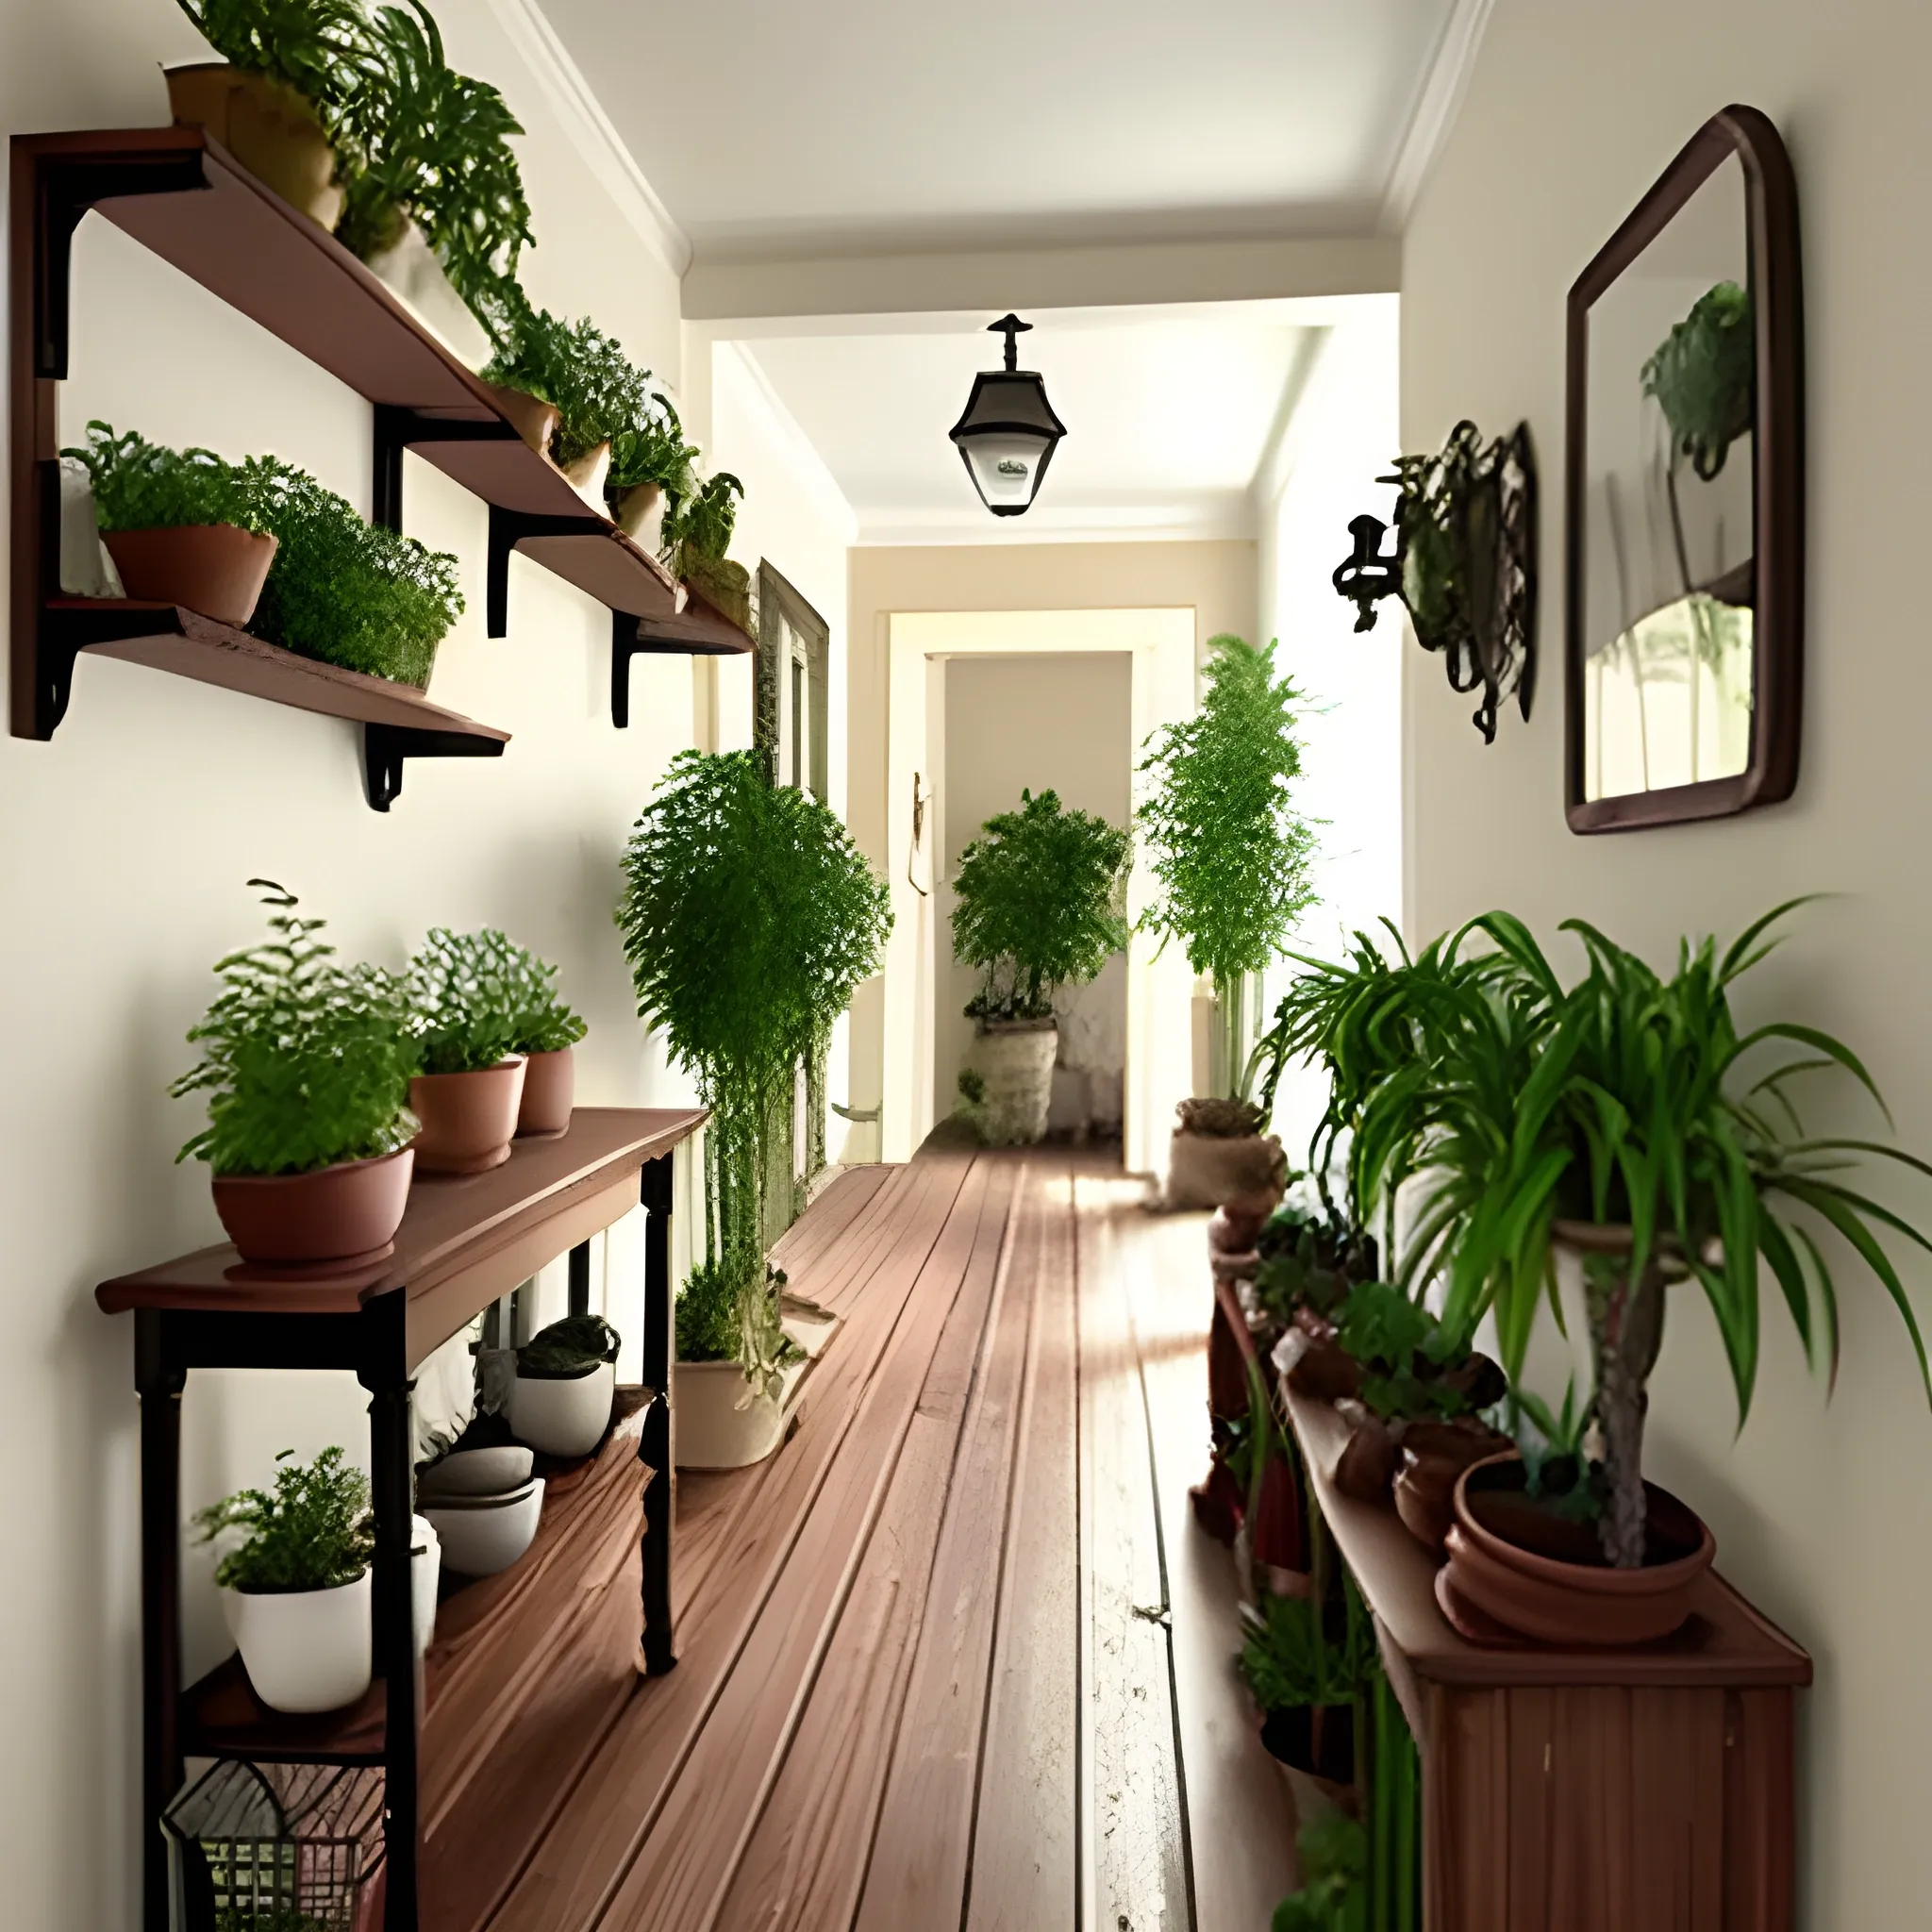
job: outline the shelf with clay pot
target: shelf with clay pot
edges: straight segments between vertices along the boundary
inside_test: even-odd
[[[40,616],[54,601],[58,544],[57,383],[67,375],[73,231],[92,210],[373,404],[373,509],[375,521],[401,528],[403,450],[411,449],[491,506],[486,625],[491,637],[507,631],[508,556],[516,550],[616,611],[640,619],[675,619],[686,607],[686,591],[665,568],[580,494],[549,458],[524,441],[498,392],[464,366],[359,259],[240,167],[200,127],[169,126],[18,136],[10,144],[11,732],[45,740],[59,722],[43,659],[51,644]]]
[[[610,705],[613,726],[626,729],[629,720],[629,669],[632,658],[642,655],[730,656],[753,652],[757,644],[747,632],[698,592],[684,586],[686,601],[681,610],[666,616],[635,618],[622,611],[613,612]]]

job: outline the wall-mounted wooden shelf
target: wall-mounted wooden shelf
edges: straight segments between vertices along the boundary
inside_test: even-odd
[[[680,611],[665,617],[634,619],[625,612],[613,612],[611,672],[611,718],[616,728],[626,728],[629,721],[629,668],[632,658],[640,655],[734,656],[755,651],[757,641],[727,616],[687,586],[685,605]]]

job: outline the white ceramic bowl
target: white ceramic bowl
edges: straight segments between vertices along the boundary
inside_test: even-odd
[[[332,1589],[302,1592],[253,1593],[224,1588],[220,1593],[226,1624],[240,1649],[251,1686],[261,1702],[281,1712],[307,1713],[334,1710],[358,1702],[372,1682],[372,1571],[367,1569],[354,1582]]]
[[[514,1444],[455,1452],[422,1469],[416,1481],[420,1500],[441,1502],[458,1497],[501,1497],[520,1489],[531,1479],[534,1459],[529,1448]]]
[[[442,1561],[452,1572],[470,1576],[489,1576],[508,1568],[525,1553],[535,1537],[541,1516],[544,1484],[541,1478],[532,1478],[528,1485],[501,1497],[454,1499],[444,1503],[425,1503],[422,1512],[435,1529],[441,1544]]]
[[[560,1458],[582,1457],[595,1449],[609,1424],[615,1391],[615,1365],[603,1361],[585,1375],[566,1380],[514,1378],[509,1404],[510,1426],[518,1438],[533,1448]]]

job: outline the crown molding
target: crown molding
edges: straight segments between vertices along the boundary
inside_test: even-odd
[[[691,261],[692,244],[664,206],[536,0],[490,0],[491,7],[584,161],[652,253],[681,279]]]
[[[1417,92],[1385,190],[1377,230],[1384,235],[1400,234],[1405,227],[1413,205],[1453,126],[1468,87],[1494,0],[1454,0]]]
[[[791,460],[797,481],[823,516],[839,531],[848,547],[858,541],[859,519],[827,464],[778,393],[748,341],[714,341],[713,357],[728,357],[737,362]],[[716,379],[713,375],[713,433],[715,437]]]

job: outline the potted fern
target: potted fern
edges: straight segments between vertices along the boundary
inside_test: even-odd
[[[1773,948],[1767,934],[1797,901],[1757,920],[1727,950],[1685,942],[1668,977],[1580,921],[1587,971],[1566,988],[1521,921],[1493,912],[1442,942],[1387,989],[1411,1024],[1416,1057],[1378,1078],[1364,1097],[1351,1159],[1361,1199],[1374,1202],[1415,1177],[1414,1227],[1396,1279],[1410,1290],[1440,1279],[1444,1329],[1466,1336],[1484,1314],[1493,1315],[1505,1367],[1516,1378],[1561,1249],[1579,1261],[1594,1387],[1568,1439],[1592,1424],[1601,1451],[1558,1495],[1535,1492],[1532,1471],[1515,1457],[1478,1465],[1457,1482],[1444,1590],[1450,1600],[1535,1639],[1592,1643],[1643,1641],[1677,1628],[1715,1549],[1709,1531],[1685,1506],[1643,1480],[1642,1451],[1648,1379],[1660,1354],[1671,1294],[1693,1284],[1712,1308],[1725,1347],[1740,1424],[1749,1413],[1757,1360],[1761,1261],[1775,1282],[1809,1356],[1837,1364],[1835,1276],[1813,1226],[1843,1239],[1896,1304],[1924,1375],[1926,1357],[1912,1307],[1877,1230],[1932,1247],[1919,1228],[1839,1178],[1850,1158],[1869,1154],[1932,1174],[1932,1167],[1889,1143],[1804,1133],[1793,1089],[1813,1074],[1850,1075],[1883,1108],[1866,1068],[1843,1042],[1809,1025],[1780,1020],[1740,1032],[1731,1013],[1731,988]]]
[[[176,1156],[205,1159],[211,1168],[213,1206],[245,1263],[272,1267],[360,1267],[388,1254],[408,1201],[417,1122],[408,1104],[415,1057],[408,1034],[404,990],[395,976],[371,965],[343,967],[318,935],[325,923],[299,915],[297,897],[271,880],[250,879],[270,909],[270,940],[216,962],[225,990],[188,1037],[204,1050],[200,1063],[171,1085],[171,1094],[208,1093],[208,1124]]]
[[[1148,786],[1136,819],[1158,887],[1141,919],[1141,929],[1183,944],[1191,968],[1211,980],[1218,1022],[1210,1093],[1182,1104],[1171,1154],[1165,1198],[1174,1207],[1220,1206],[1238,1199],[1245,1204],[1248,1240],[1279,1195],[1286,1166],[1264,1135],[1266,1113],[1252,1101],[1256,1064],[1249,1055],[1246,1016],[1257,978],[1280,952],[1314,895],[1307,876],[1314,835],[1293,808],[1291,787],[1302,768],[1294,724],[1301,693],[1274,674],[1274,643],[1261,649],[1225,633],[1211,640],[1205,689],[1196,715],[1159,731],[1140,769]]]
[[[523,992],[517,948],[497,929],[462,934],[433,927],[410,962],[408,990],[412,1024],[422,1072],[410,1082],[410,1105],[423,1122],[417,1151],[419,1171],[432,1174],[469,1174],[488,1171],[509,1159],[525,1078],[525,1057],[514,1049]]]
[[[972,1069],[984,1082],[980,1130],[991,1144],[1031,1144],[1044,1138],[1058,1043],[1054,1001],[1061,987],[1093,980],[1111,954],[1125,947],[1129,934],[1121,909],[1130,849],[1128,835],[1090,812],[1065,809],[1050,789],[1036,797],[1028,789],[1018,810],[995,815],[962,851],[954,881],[953,957],[980,971],[981,987],[964,1010],[977,1022]]]
[[[371,1560],[374,1545],[367,1479],[345,1462],[342,1448],[331,1445],[308,1465],[291,1463],[291,1450],[280,1453],[273,1490],[244,1489],[202,1511],[193,1519],[204,1543],[239,1529],[243,1538],[222,1557],[215,1573],[226,1622],[256,1695],[274,1710],[301,1713],[333,1710],[357,1702],[372,1683]]]
[[[516,1129],[516,1138],[552,1137],[568,1131],[575,1094],[574,1046],[587,1035],[587,1024],[562,998],[556,986],[558,970],[523,947],[507,942],[502,963],[512,1015],[511,1050],[525,1057],[525,1069]]]
[[[675,1392],[681,1461],[733,1467],[770,1452],[782,1433],[786,1373],[792,1353],[782,1327],[781,1283],[765,1262],[766,1200],[777,1133],[786,1132],[797,1069],[823,1046],[859,981],[875,972],[891,920],[887,893],[835,815],[805,792],[771,783],[757,753],[679,754],[635,826],[624,861],[625,890],[617,915],[642,1019],[661,1031],[670,1057],[692,1074],[710,1115],[705,1138],[704,1257],[679,1293]]]

